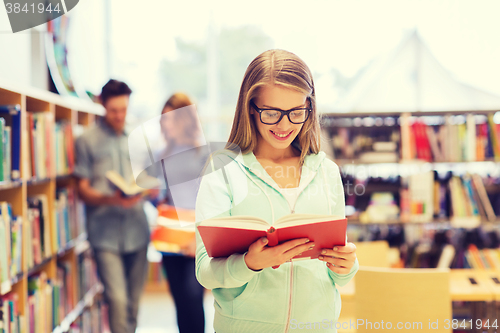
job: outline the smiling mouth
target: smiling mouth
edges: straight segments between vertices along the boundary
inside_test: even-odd
[[[290,136],[290,135],[293,131],[293,130],[287,133],[280,134],[275,132],[271,130],[269,131],[272,133],[277,137],[281,139],[284,139]]]

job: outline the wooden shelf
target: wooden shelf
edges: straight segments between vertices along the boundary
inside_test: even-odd
[[[0,101],[4,104],[3,99],[8,102],[7,104],[18,104],[18,102],[13,102],[17,96],[25,96],[35,101],[39,101],[55,105],[69,109],[97,115],[104,115],[104,108],[100,105],[90,101],[86,101],[70,96],[65,97],[43,90],[31,87],[13,84],[4,80],[0,80]],[[6,98],[4,99],[2,95],[6,95]],[[33,111],[32,109],[27,111]]]
[[[0,185],[0,190],[4,190],[9,189],[20,187],[22,186],[22,181],[18,180],[14,180],[16,181],[5,182],[1,182]]]
[[[21,187],[24,183],[28,186],[37,186],[35,185],[45,184],[53,180],[54,180],[58,182],[64,182],[69,180],[72,179],[72,175],[59,175],[59,176],[47,178],[39,179],[32,179],[24,181],[25,180],[16,180],[12,181],[0,182],[0,191],[2,190],[6,190]]]
[[[26,184],[29,186],[35,186],[48,183],[49,182],[53,179],[51,178],[45,178],[41,179],[33,179],[26,181]]]
[[[44,259],[43,258],[42,262],[36,265],[28,270],[27,276],[31,276],[39,272],[40,271],[47,265],[51,262],[52,258],[53,257],[49,257]]]
[[[87,292],[82,300],[80,300],[73,310],[69,313],[53,331],[53,333],[59,333],[68,332],[72,323],[82,314],[85,308],[90,307],[93,303],[94,299],[97,295],[103,291],[103,287],[99,284],[93,286],[88,292]]]
[[[0,183],[0,201],[8,201],[11,205],[13,215],[22,218],[22,243],[21,262],[22,272],[0,285],[0,294],[4,295],[8,293],[16,294],[18,302],[17,307],[22,319],[21,327],[29,328],[28,281],[39,273],[43,272],[47,279],[53,281],[59,281],[58,270],[62,271],[62,264],[69,273],[62,284],[65,289],[61,295],[71,294],[76,303],[81,276],[79,256],[90,249],[85,232],[59,248],[59,238],[62,233],[58,233],[59,225],[54,211],[57,188],[66,188],[78,197],[72,175],[66,174],[38,179],[30,177],[28,163],[31,163],[28,139],[28,124],[29,114],[33,113],[41,119],[45,119],[45,115],[51,125],[55,122],[63,122],[81,130],[85,127],[93,125],[98,117],[104,115],[104,108],[98,104],[73,98],[67,98],[45,91],[28,87],[12,85],[0,79],[0,105],[20,104],[21,129],[20,148],[20,179],[13,181]],[[46,195],[49,213],[44,220],[47,242],[43,245],[48,246],[51,255],[33,267],[28,268],[29,236],[27,232],[28,210],[28,198],[35,195]],[[67,331],[70,325],[92,302],[95,296],[102,291],[102,286],[94,286],[60,324],[56,331],[61,332]],[[81,231],[82,221],[76,221],[81,215],[70,214],[71,223],[76,229],[71,228],[71,236]],[[51,143],[55,143],[56,135],[56,126],[44,127],[45,132]],[[44,174],[49,175],[55,174],[55,153],[47,156],[50,166]],[[61,172],[66,172],[69,168],[56,168]],[[45,151],[52,151],[47,145]],[[42,150],[39,145],[34,148]],[[86,260],[88,254],[84,254]]]
[[[78,247],[80,243],[86,242],[87,238],[87,234],[83,233],[75,239],[74,239],[70,241],[63,247],[57,250],[57,257],[62,257],[69,253],[71,251]],[[81,253],[84,251],[80,252]]]

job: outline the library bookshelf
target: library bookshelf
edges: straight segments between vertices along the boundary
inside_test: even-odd
[[[322,115],[323,148],[338,165],[343,179],[346,196],[346,213],[348,220],[348,239],[367,252],[379,254],[375,249],[380,240],[390,244],[389,258],[383,267],[412,268],[451,267],[450,282],[453,320],[474,322],[483,318],[498,318],[498,276],[500,272],[500,245],[490,240],[500,234],[499,204],[500,184],[499,114],[497,110],[486,111],[343,113]],[[347,286],[339,287],[342,300],[341,322],[357,318],[354,282],[355,277]],[[461,196],[451,195],[458,188],[469,189],[463,185],[470,184],[467,174],[479,174],[484,184],[483,198],[463,192]],[[477,209],[485,199],[489,199],[495,214],[478,212],[464,214],[463,206],[471,204],[471,196]],[[377,261],[371,256],[363,258],[361,250],[358,258],[361,266],[378,266]],[[466,329],[475,332],[487,331],[486,326],[482,331],[471,325]],[[372,215],[368,213],[370,206],[375,206]],[[384,193],[377,202],[376,193]],[[376,218],[384,214],[388,218]],[[456,181],[451,187],[450,179]],[[376,142],[381,142],[375,150]]]
[[[392,245],[404,250],[400,255],[408,267],[428,267],[429,261],[422,262],[423,266],[411,254],[403,253],[410,246],[418,247],[419,243],[434,246],[437,233],[442,233],[440,243],[445,238],[456,247],[454,264],[458,257],[467,254],[470,241],[487,233],[500,234],[500,222],[498,208],[500,204],[500,112],[496,110],[479,111],[399,112],[322,114],[321,124],[325,140],[323,148],[340,167],[346,194],[346,212],[349,222],[352,241],[378,239],[381,234],[396,232],[402,237],[391,236]],[[456,268],[473,268],[472,265],[460,264]],[[433,249],[432,256],[439,256],[439,251]],[[429,250],[422,245],[417,252]],[[486,243],[480,243],[486,248],[491,247]],[[384,215],[388,218],[376,218]]]
[[[77,327],[83,332],[99,326],[101,319],[101,287],[98,282],[85,232],[83,206],[78,199],[75,180],[71,176],[74,163],[73,135],[93,124],[105,112],[101,105],[73,98],[65,98],[52,93],[32,88],[16,86],[0,81],[0,116],[8,130],[2,133],[3,154],[1,167],[4,172],[0,187],[1,219],[3,230],[0,239],[3,250],[0,262],[2,280],[0,287],[0,325],[7,325],[22,332],[66,332],[72,327]]]
[[[500,187],[500,111],[483,111],[399,112],[322,114],[322,127],[328,145],[327,150],[339,166],[344,177],[350,180],[345,186],[347,196],[358,187],[363,188],[362,195],[351,195],[351,200],[364,195],[366,197],[379,192],[392,192],[401,214],[386,221],[372,221],[368,218],[353,217],[353,222],[382,224],[389,223],[437,223],[448,222],[457,227],[474,228],[485,222],[499,222],[491,210],[484,212],[479,204],[493,197],[497,201]],[[479,186],[479,197],[475,197],[475,192],[465,197],[457,196],[462,187],[475,189],[475,185]],[[468,174],[477,174],[483,178],[490,178],[487,183],[481,183],[477,177],[474,182],[468,178]],[[460,177],[461,184],[448,184],[451,175]],[[433,187],[441,179],[441,197],[437,197],[435,192],[440,186]],[[473,212],[468,211],[464,212],[459,206],[469,206],[472,201]],[[447,195],[451,196],[447,207],[441,207]],[[387,182],[379,181],[384,178],[393,180]],[[494,182],[491,177],[497,178]]]

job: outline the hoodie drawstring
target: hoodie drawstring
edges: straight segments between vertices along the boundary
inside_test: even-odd
[[[245,168],[246,167],[242,167],[238,162],[238,164],[248,177],[255,185],[261,189],[261,190],[266,196],[269,202],[271,210],[272,216],[272,224],[274,224],[275,220],[274,208],[272,204],[271,200],[268,193],[254,180]]]

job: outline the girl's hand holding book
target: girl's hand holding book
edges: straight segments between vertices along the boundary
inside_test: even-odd
[[[257,271],[269,267],[278,266],[290,260],[294,257],[304,252],[313,248],[315,244],[311,242],[309,244],[309,239],[303,238],[291,240],[279,245],[271,247],[267,247],[268,240],[264,237],[259,239],[252,244],[245,256],[245,262],[250,269]]]
[[[323,249],[318,259],[324,261],[330,270],[338,274],[345,274],[349,273],[351,269],[354,265],[356,258],[356,247],[353,243],[349,242],[344,246],[337,246],[332,249]]]

